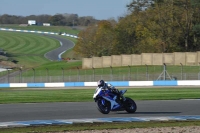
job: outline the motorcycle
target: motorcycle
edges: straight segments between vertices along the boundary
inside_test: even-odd
[[[95,101],[97,105],[97,109],[102,113],[104,114],[108,114],[111,111],[124,111],[124,110],[128,112],[129,113],[135,113],[136,109],[137,111],[137,106],[135,102],[135,101],[128,97],[124,97],[123,99],[122,97],[115,95],[117,94],[112,93],[112,91],[107,89],[103,89],[102,87],[97,87],[94,93],[93,98]],[[120,95],[123,96],[126,92],[128,90],[120,90]]]

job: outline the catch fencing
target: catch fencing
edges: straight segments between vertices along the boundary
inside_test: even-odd
[[[68,82],[92,82],[97,81],[101,79],[103,79],[106,81],[144,81],[167,80],[200,80],[200,66],[182,66],[184,65],[176,66],[168,66],[164,65],[160,66],[150,66],[146,65],[144,66],[139,66],[117,67],[100,68],[86,69],[82,69],[78,68],[67,70],[63,68],[62,68],[55,70],[44,69],[44,70],[31,69],[27,70],[22,70],[22,69],[10,71],[9,70],[0,73],[0,83],[39,83]]]

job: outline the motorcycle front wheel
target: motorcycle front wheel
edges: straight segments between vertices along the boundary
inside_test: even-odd
[[[97,103],[97,108],[100,112],[104,114],[108,114],[109,113],[111,109],[110,104],[110,102],[104,99],[98,99],[96,103]]]
[[[135,102],[133,102],[135,101],[130,98],[126,97],[126,100],[124,102],[125,110],[129,113],[135,113],[136,109],[137,111],[137,106]]]

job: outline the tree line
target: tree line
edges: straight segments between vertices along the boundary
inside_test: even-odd
[[[0,24],[27,24],[28,22],[28,20],[36,20],[36,22],[41,23],[51,23],[51,25],[58,26],[86,26],[94,24],[100,20],[96,20],[94,17],[90,16],[87,16],[79,17],[78,14],[71,14],[66,13],[62,14],[48,15],[44,14],[42,15],[38,15],[20,16],[6,14],[0,15]]]
[[[200,0],[132,0],[126,7],[129,12],[130,13],[118,19],[118,21],[116,22],[105,20],[99,22],[95,25],[88,26],[88,28],[80,32],[79,35],[78,41],[74,49],[77,53],[82,55],[83,57],[104,56],[108,56],[116,54],[132,54],[149,53],[147,52],[156,53],[181,52],[194,52],[200,50]]]

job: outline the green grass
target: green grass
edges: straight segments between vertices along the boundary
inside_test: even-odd
[[[59,42],[53,39],[45,37],[45,36],[38,34],[30,34],[15,32],[7,32],[3,31],[5,32],[0,32],[1,38],[2,40],[0,44],[0,47],[7,51],[7,52],[11,54],[22,55],[30,54],[39,55],[44,55],[44,53],[45,53],[60,46]]]
[[[34,68],[38,70],[43,70],[47,68],[51,70],[57,70],[62,68],[67,69],[72,69],[78,67],[79,67],[83,64],[82,63],[81,61],[72,62],[62,61],[56,61],[52,62],[49,62],[37,67]]]
[[[165,121],[155,122],[151,121],[153,122],[137,122],[119,123],[92,123],[67,125],[56,125],[50,126],[52,125],[46,126],[35,126],[29,127],[23,128],[25,127],[6,128],[2,128],[0,131],[0,133],[23,133],[39,133],[56,132],[61,132],[80,131],[84,131],[88,130],[89,131],[94,132],[94,130],[113,129],[127,129],[144,128],[169,127],[176,127],[195,126],[200,126],[200,121]]]
[[[0,37],[1,35],[0,42],[0,48],[5,50],[8,53],[9,57],[13,59],[18,61],[18,63],[20,66],[24,66],[25,68],[37,66],[45,63],[50,61],[44,57],[44,54],[51,50],[56,48],[60,46],[59,42],[56,40],[49,38],[46,37],[42,35],[36,34],[31,34],[15,32],[10,32],[0,31]]]
[[[82,61],[66,62],[68,61],[52,61],[54,62],[50,62],[44,63],[44,64],[30,69],[25,71],[25,69],[23,72],[21,76],[24,82],[33,82],[33,78],[35,75],[36,82],[41,82],[41,77],[43,81],[47,79],[47,75],[49,76],[53,76],[50,78],[55,78],[53,77],[58,76],[60,80],[56,82],[62,82],[63,80],[62,75],[63,77],[63,73],[65,77],[64,79],[67,79],[69,75],[77,75],[77,67],[80,68],[82,67]],[[20,74],[16,75],[14,79],[11,81],[9,82],[19,82],[20,78]],[[14,69],[17,71],[19,71],[19,69]],[[7,72],[4,72],[4,74],[7,74]],[[57,80],[56,77],[55,79]],[[3,76],[3,73],[2,74]]]
[[[43,36],[44,35],[38,34],[25,33],[17,32],[12,32],[0,31],[0,37],[1,35],[0,42],[0,48],[4,49],[6,51],[11,55],[13,59],[18,60],[19,57],[19,64],[23,64],[23,65],[28,67],[33,65],[33,67],[39,65],[48,61],[48,60],[44,58],[44,54],[60,46],[59,42],[57,40]],[[56,33],[60,32],[64,32],[70,34],[77,35],[80,31],[81,30],[72,29],[71,27],[63,26],[52,26],[48,27],[42,26],[33,26],[21,27],[17,25],[1,25],[0,27],[3,28],[8,28],[26,30],[32,30],[37,31],[56,32]],[[64,59],[65,58],[69,57],[71,58],[75,58],[74,55],[73,51],[70,51],[62,55]],[[62,37],[70,40],[75,43],[76,43],[76,39],[71,37],[61,36]],[[36,57],[30,57],[31,56],[35,55],[34,56]],[[29,57],[25,57],[28,56],[30,56]]]
[[[11,89],[12,88],[6,89],[0,89],[0,103],[7,103],[5,104],[12,103],[31,103],[52,102],[86,102],[93,101],[92,97],[95,90],[95,86],[94,89],[66,89],[46,90],[42,89],[38,90],[28,89],[18,90],[17,88]],[[135,100],[170,100],[187,99],[191,99],[200,98],[200,89],[198,88],[172,88],[128,88],[128,92],[124,96],[129,97]]]
[[[114,67],[110,68],[110,67],[103,68],[85,69],[81,69],[82,67],[82,62],[81,60],[79,61],[72,62],[64,61],[60,61],[48,62],[41,65],[42,66],[35,67],[35,69],[41,70],[43,69],[44,71],[47,67],[50,70],[54,70],[61,71],[61,68],[66,68],[66,71],[69,67],[70,68],[70,70],[72,65],[74,69],[74,73],[72,70],[72,73],[77,74],[77,67],[80,68],[80,75],[93,75],[94,73],[97,75],[112,75],[110,74],[117,75],[127,75],[131,74],[130,76],[134,77],[133,78],[132,80],[136,80],[137,76],[140,74],[144,74],[145,77],[147,73],[148,74],[150,75],[157,74],[161,74],[163,70],[163,66],[148,66],[148,71],[147,71],[145,66],[132,66],[130,67],[126,66],[118,67]],[[198,74],[200,72],[199,67],[200,66],[184,66],[183,74],[186,73]],[[171,75],[174,74],[176,74],[180,76],[181,76],[181,70],[180,66],[168,66],[167,72]],[[184,75],[183,76],[184,78]]]

